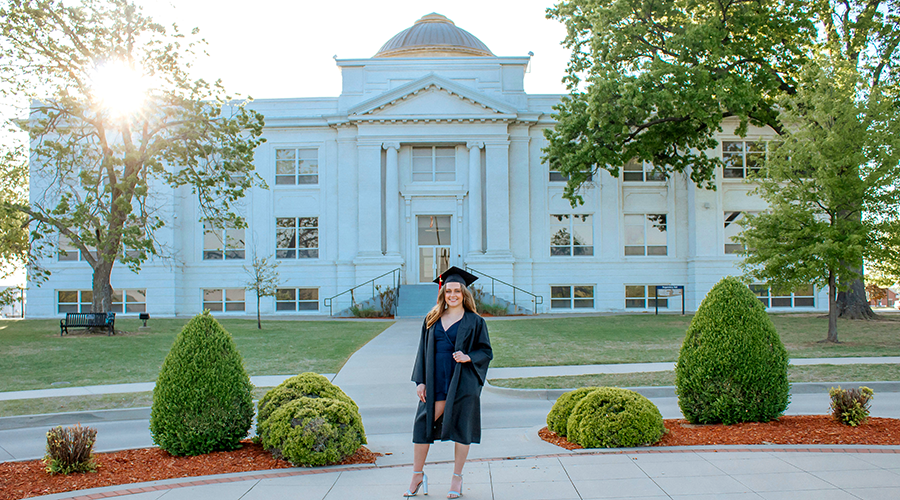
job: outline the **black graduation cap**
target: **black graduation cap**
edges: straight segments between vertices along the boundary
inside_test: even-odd
[[[461,283],[467,287],[479,278],[466,271],[455,266],[453,266],[443,273],[433,282],[436,283],[441,287],[446,283],[453,282]]]

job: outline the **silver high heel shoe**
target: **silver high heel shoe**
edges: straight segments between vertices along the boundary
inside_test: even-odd
[[[407,490],[403,495],[403,497],[411,497],[416,496],[420,488],[423,488],[423,494],[428,495],[427,477],[424,473],[424,471],[413,471],[413,474],[422,474],[423,476],[422,481],[419,482],[414,491]]]
[[[462,496],[463,482],[463,476],[459,474],[453,473],[453,476],[460,478],[460,484],[459,491],[454,491],[452,490],[448,492],[447,497],[449,499],[454,499],[458,498]]]

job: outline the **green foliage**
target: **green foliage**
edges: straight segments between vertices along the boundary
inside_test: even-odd
[[[69,474],[73,473],[94,472],[99,466],[91,453],[96,440],[97,430],[77,424],[73,426],[67,427],[58,426],[51,429],[47,434],[47,454],[44,460],[47,466],[46,470],[51,474]]]
[[[786,410],[789,400],[789,384],[787,379],[788,357],[786,350],[763,306],[749,288],[734,277],[725,277],[713,287],[702,302],[688,329],[681,348],[676,366],[676,386],[680,407],[686,419],[692,423],[707,424],[711,423],[764,422],[780,416]]]
[[[305,372],[287,379],[276,387],[268,391],[258,403],[257,422],[261,423],[265,421],[280,407],[294,400],[302,398],[326,398],[338,400],[348,404],[358,412],[358,408],[353,400],[348,396],[337,386],[333,384],[324,376],[310,372]]]
[[[687,173],[698,186],[714,188],[714,175],[721,161],[704,153],[718,144],[715,137],[725,116],[739,118],[738,136],[745,134],[748,124],[780,127],[772,96],[794,86],[791,72],[806,60],[805,48],[814,36],[814,25],[803,2],[648,2],[644,0],[567,0],[547,10],[549,17],[565,23],[568,33],[563,43],[572,53],[565,79],[572,93],[554,107],[557,126],[545,132],[549,144],[544,150],[549,166],[562,172],[569,180],[563,195],[575,204],[583,201],[577,191],[596,169],[605,169],[617,177],[620,168],[633,158],[652,163],[659,173]]]
[[[742,266],[746,276],[785,288],[808,284],[829,288],[832,295],[859,279],[863,260],[881,263],[882,269],[892,275],[891,264],[898,262],[896,250],[900,248],[900,171],[897,167],[900,156],[900,114],[895,109],[895,97],[881,89],[864,90],[857,69],[840,58],[821,57],[809,63],[800,74],[800,85],[796,93],[779,99],[783,117],[791,126],[783,135],[781,144],[771,154],[755,191],[769,204],[769,211],[746,218],[739,240],[748,248]],[[828,340],[837,341],[837,303],[829,299],[831,315]],[[858,98],[861,93],[868,94],[865,99]]]
[[[548,429],[556,433],[561,436],[566,436],[568,428],[568,421],[574,407],[586,396],[593,391],[598,389],[598,387],[584,387],[563,394],[557,399],[547,417],[547,421]]]
[[[565,24],[568,32],[563,44],[572,51],[565,79],[571,92],[555,109],[556,128],[545,132],[549,144],[544,150],[548,164],[569,178],[564,194],[574,204],[583,201],[578,192],[593,172],[603,168],[617,177],[620,168],[633,158],[652,163],[657,172],[689,174],[696,185],[714,189],[716,169],[722,162],[705,152],[715,150],[724,119],[733,117],[740,121],[735,133],[744,137],[750,124],[769,127],[781,135],[793,124],[780,114],[779,96],[793,96],[801,85],[798,74],[812,58],[823,53],[838,54],[858,71],[865,83],[858,95],[864,98],[890,88],[897,98],[900,13],[895,2],[852,0],[847,2],[802,0],[793,1],[723,2],[704,0],[689,2],[651,2],[644,0],[564,0],[547,10],[547,16]],[[849,158],[859,150],[845,150]]]
[[[227,94],[220,83],[193,78],[189,73],[194,55],[203,51],[196,30],[188,36],[154,22],[129,0],[25,0],[5,3],[0,9],[0,97],[8,102],[30,102],[29,120],[14,124],[31,135],[31,151],[14,151],[15,159],[0,162],[2,178],[31,161],[31,191],[38,203],[0,198],[0,213],[7,222],[0,229],[13,238],[0,237],[0,257],[22,253],[21,222],[31,224],[30,244],[25,249],[30,266],[39,266],[40,259],[53,257],[63,236],[78,250],[94,271],[93,312],[106,312],[111,302],[109,275],[116,261],[137,272],[147,259],[165,250],[154,236],[168,222],[151,186],[186,187],[197,197],[202,219],[218,226],[246,226],[235,206],[250,187],[266,185],[254,171],[253,153],[262,141],[263,116]],[[118,108],[108,99],[112,93],[139,90],[140,82],[102,82],[106,66],[136,73],[138,81],[148,84],[139,109]]]
[[[231,336],[212,316],[207,310],[185,325],[164,361],[154,391],[149,427],[155,444],[175,456],[196,455],[222,450],[232,450],[240,447],[239,441],[247,436],[253,416],[252,387],[240,354]]]
[[[349,309],[351,313],[354,317],[361,318],[374,318],[381,317],[384,315],[382,311],[377,310],[373,307],[363,307],[353,304]]]
[[[874,396],[874,391],[868,387],[862,386],[856,389],[852,389],[830,388],[829,395],[831,399],[830,406],[834,419],[842,423],[854,427],[866,423],[869,415],[871,400]]]
[[[643,396],[630,390],[608,387],[601,387],[590,392],[579,401],[572,410],[567,426],[568,440],[588,448],[632,447],[652,444],[658,441],[666,432],[661,414],[655,405]]]
[[[355,404],[329,398],[311,398],[303,397],[291,401],[275,410],[270,417],[258,425],[258,429],[262,444],[278,458],[283,457],[296,466],[318,466],[336,462],[352,454],[366,442],[365,434],[361,418]]]
[[[489,304],[481,303],[477,305],[477,310],[479,314],[488,314],[492,316],[504,316],[508,315],[508,310],[506,306],[498,304]]]
[[[20,208],[26,205],[28,198],[27,194],[29,180],[23,145],[8,145],[8,138],[0,146],[0,277],[7,277],[17,270],[28,265],[29,237],[27,218]],[[31,274],[40,282],[40,275]]]

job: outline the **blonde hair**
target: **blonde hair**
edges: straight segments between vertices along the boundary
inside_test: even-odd
[[[443,286],[439,291],[437,298],[436,305],[429,312],[426,316],[426,328],[430,328],[441,316],[443,312],[447,307]],[[460,282],[463,298],[462,305],[465,310],[470,312],[477,313],[475,301],[473,295],[465,285]]]

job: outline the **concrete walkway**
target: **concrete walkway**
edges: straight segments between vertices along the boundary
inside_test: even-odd
[[[473,445],[465,472],[464,498],[504,499],[659,498],[689,498],[760,499],[900,498],[900,447],[730,447],[675,449],[667,448],[569,452],[544,442],[537,435],[553,402],[548,399],[513,397],[504,393],[484,391],[482,412],[483,444]],[[412,458],[411,431],[415,400],[414,388],[409,379],[421,321],[399,321],[354,354],[333,380],[360,405],[371,451],[384,453],[373,466],[291,469],[171,480],[47,496],[54,499],[122,496],[137,500],[190,498],[224,500],[264,498],[331,499],[398,498],[409,482]],[[0,460],[19,460],[42,454],[45,430],[52,425],[80,422],[98,429],[97,451],[149,446],[148,409],[0,418]],[[443,498],[449,486],[453,446],[447,442],[433,446],[426,469],[432,498]],[[827,413],[828,393],[794,394],[788,414]],[[872,415],[897,417],[900,413],[900,392],[876,392]],[[667,419],[680,416],[676,399],[668,394],[650,397]],[[492,369],[489,378],[502,378],[505,369]],[[264,385],[275,385],[276,376]],[[80,388],[52,389],[66,392]]]

